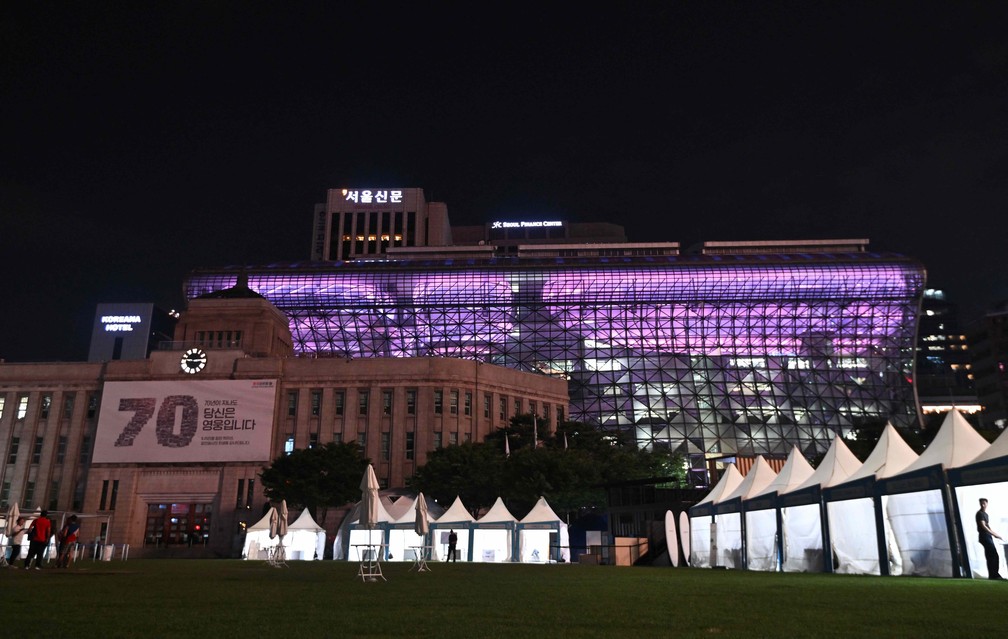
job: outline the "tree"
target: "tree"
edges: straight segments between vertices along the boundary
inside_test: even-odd
[[[450,505],[457,496],[474,514],[483,508],[489,508],[501,493],[502,466],[505,460],[503,449],[483,443],[464,443],[439,449],[429,453],[427,463],[420,467],[408,482],[409,487],[446,506]]]
[[[286,499],[289,507],[307,508],[316,520],[324,519],[328,506],[339,506],[358,499],[360,495],[360,481],[370,460],[363,457],[356,443],[331,443],[306,449],[296,449],[289,454],[277,457],[269,467],[264,468],[260,475],[268,500]]]

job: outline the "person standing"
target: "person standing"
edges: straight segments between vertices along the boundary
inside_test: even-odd
[[[68,568],[73,550],[78,538],[80,526],[76,515],[71,515],[61,530],[57,538],[58,548],[58,553],[56,565],[57,568]]]
[[[457,535],[452,528],[449,533],[448,540],[448,557],[445,561],[454,561],[457,563],[456,551],[457,541]]]
[[[976,514],[976,520],[979,537],[979,540],[984,549],[988,572],[988,578],[994,580],[1002,580],[1006,579],[999,574],[999,567],[1000,559],[993,538],[1003,539],[1002,537],[991,529],[989,525],[989,516],[986,511],[989,501],[985,498],[979,498],[980,509]]]
[[[42,510],[39,517],[33,521],[28,531],[29,549],[28,554],[24,562],[24,570],[30,567],[33,557],[35,560],[35,570],[40,569],[43,555],[52,535],[52,526],[46,510]]]
[[[8,565],[14,566],[14,562],[20,558],[21,547],[26,533],[25,517],[18,517],[12,530],[10,548],[10,555]]]

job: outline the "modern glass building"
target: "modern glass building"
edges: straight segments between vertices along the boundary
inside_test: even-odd
[[[572,419],[630,433],[639,445],[668,447],[688,453],[698,469],[700,458],[733,454],[785,454],[795,444],[810,456],[825,451],[835,435],[861,423],[891,420],[895,426],[916,426],[918,418],[912,382],[916,325],[925,277],[921,264],[899,255],[854,252],[834,253],[525,258],[521,257],[288,264],[246,270],[249,285],[288,315],[296,352],[306,356],[355,358],[435,356],[472,359],[568,379]],[[190,298],[234,285],[243,269],[192,272],[185,286]]]

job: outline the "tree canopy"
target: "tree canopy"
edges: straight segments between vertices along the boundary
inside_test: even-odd
[[[458,496],[473,513],[489,507],[500,496],[516,516],[521,517],[543,495],[558,513],[576,513],[606,507],[605,484],[649,477],[672,477],[671,482],[685,485],[686,474],[682,457],[665,451],[644,451],[626,443],[620,435],[605,433],[576,422],[562,423],[555,433],[549,434],[544,425],[536,423],[537,431],[533,436],[533,420],[529,414],[514,417],[507,429],[499,429],[487,436],[483,443],[468,443],[432,451],[426,464],[420,467],[408,485],[445,505],[449,504]]]
[[[274,500],[286,499],[289,507],[307,508],[314,517],[323,516],[328,506],[339,506],[360,498],[360,482],[369,460],[363,456],[356,443],[331,443],[305,449],[296,449],[289,454],[282,455],[273,460],[270,466],[264,468],[260,475],[267,499]]]

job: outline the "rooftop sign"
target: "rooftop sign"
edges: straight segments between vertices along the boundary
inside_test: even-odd
[[[545,220],[543,221],[522,221],[518,222],[498,221],[491,222],[491,229],[529,228],[562,227],[564,222],[557,220]]]
[[[403,203],[403,192],[401,189],[397,190],[353,190],[343,189],[342,194],[345,201],[366,204]]]

